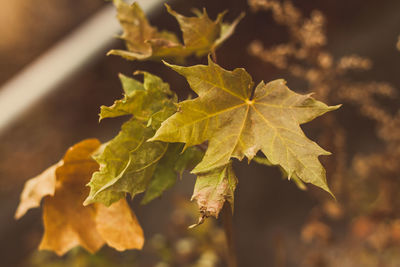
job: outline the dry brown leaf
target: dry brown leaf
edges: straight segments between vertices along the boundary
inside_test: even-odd
[[[54,195],[56,179],[55,181],[55,171],[59,164],[59,163],[53,165],[47,169],[42,173],[34,178],[27,181],[21,194],[20,199],[20,203],[15,214],[15,219],[21,218],[28,210],[32,208],[39,207],[42,198],[49,195]]]
[[[135,249],[142,249],[144,241],[143,231],[134,213],[133,213],[125,199],[122,199],[108,207],[102,204],[96,204],[97,214],[96,218],[97,230],[109,246],[113,247],[117,250],[122,251],[128,248]]]
[[[143,232],[136,218],[125,199],[122,199],[108,208],[100,204],[89,205],[85,207],[82,203],[89,193],[89,188],[85,186],[99,166],[92,158],[92,154],[99,148],[100,142],[96,139],[88,139],[77,144],[69,149],[62,160],[37,177],[27,182],[21,198],[21,202],[17,210],[16,217],[20,217],[31,207],[38,206],[41,198],[45,196],[43,207],[44,234],[39,249],[51,250],[61,256],[72,248],[79,245],[83,247],[93,254],[106,243],[117,250],[134,249],[141,249],[144,241]],[[41,181],[45,189],[41,188]]]
[[[225,41],[232,35],[237,25],[245,14],[243,12],[233,23],[227,23],[223,22],[223,17],[225,12],[219,14],[216,20],[210,19],[205,9],[202,11],[195,11],[195,16],[191,17],[184,16],[174,11],[166,4],[167,11],[177,19],[183,35],[183,45],[174,33],[166,31],[160,31],[156,28],[151,26],[144,13],[138,3],[129,4],[122,0],[114,0],[113,2],[117,9],[117,17],[123,29],[123,34],[119,37],[125,41],[127,50],[114,49],[109,51],[108,55],[117,55],[130,60],[159,60],[163,58],[170,58],[180,61],[193,54],[199,57],[216,50]]]
[[[212,216],[217,218],[226,201],[232,208],[233,213],[234,201],[234,194],[238,181],[232,167],[232,162],[227,163],[229,164],[206,173],[198,174],[192,198],[192,200],[196,200],[200,210],[201,215],[199,219],[199,225],[203,222],[205,218]]]

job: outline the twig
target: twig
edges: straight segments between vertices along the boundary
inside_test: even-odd
[[[211,52],[211,57],[214,63],[217,63],[217,57],[215,49],[212,49]]]
[[[229,203],[225,203],[225,204],[222,210],[222,221],[224,229],[227,245],[228,252],[227,259],[228,267],[236,267],[238,266],[237,261],[235,249],[235,245],[234,238],[233,228],[232,211],[230,206]]]

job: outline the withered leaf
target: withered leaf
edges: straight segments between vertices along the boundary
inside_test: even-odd
[[[208,65],[199,65],[187,67],[166,64],[186,78],[193,91],[197,93],[198,97],[192,100],[187,100],[179,103],[179,111],[162,123],[152,140],[171,142],[182,142],[189,146],[200,144],[208,139],[209,143],[204,159],[194,168],[193,173],[202,173],[227,164],[232,157],[241,160],[246,156],[250,161],[260,149],[271,164],[281,166],[290,177],[294,175],[306,183],[311,183],[331,193],[326,182],[325,171],[318,159],[319,155],[329,155],[329,153],[307,138],[299,126],[329,111],[336,109],[340,106],[328,106],[314,99],[309,95],[300,95],[290,90],[286,85],[284,80],[276,80],[268,83],[260,82],[256,88],[252,97],[253,81],[249,74],[243,69],[236,69],[232,71],[227,71],[216,64],[209,59]]]
[[[26,182],[23,190],[20,197],[20,203],[15,214],[15,219],[18,219],[25,215],[28,210],[32,208],[39,207],[41,202],[42,198],[46,196],[53,196],[55,191],[55,187],[56,181],[55,172],[56,168],[62,165],[62,161],[53,165],[47,169],[41,174],[36,177],[31,179]]]
[[[40,195],[44,197],[43,210],[44,232],[39,248],[53,251],[59,255],[62,255],[72,248],[79,245],[83,247],[90,252],[94,253],[106,243],[117,250],[134,249],[141,249],[144,241],[143,232],[134,214],[129,207],[125,199],[121,200],[108,208],[99,203],[85,207],[82,204],[89,191],[86,185],[92,175],[98,168],[98,164],[92,158],[92,154],[100,147],[100,142],[96,139],[89,139],[76,144],[68,150],[61,161],[37,177],[27,182],[22,195]],[[17,217],[23,216],[26,205],[25,201],[32,201],[23,197],[17,211]],[[40,188],[41,182],[48,190],[46,194],[42,193]],[[48,180],[54,180],[53,189],[50,188]],[[31,186],[32,180],[36,182],[36,186]],[[39,196],[35,201],[40,202]],[[110,217],[114,218],[111,224]]]
[[[197,174],[197,178],[192,199],[192,200],[196,200],[200,210],[201,215],[199,221],[199,225],[206,218],[212,216],[217,218],[226,201],[228,201],[233,211],[234,203],[234,192],[238,182],[233,170],[231,161],[224,166],[216,168],[207,172]]]
[[[95,204],[97,213],[95,218],[97,227],[97,230],[109,246],[114,248],[119,251],[123,251],[127,249],[142,249],[144,241],[143,231],[135,215],[124,198],[108,207],[101,204]]]
[[[181,43],[175,34],[167,31],[159,31],[154,27],[150,25],[143,12],[137,3],[130,5],[121,0],[113,0],[119,14],[117,16],[124,30],[121,39],[125,40],[127,50],[112,50],[107,54],[118,55],[130,60],[146,60],[151,59],[158,60],[162,58],[171,58],[180,61],[186,57],[193,54],[200,57],[216,49],[228,38],[232,35],[237,25],[244,15],[242,13],[232,24],[224,23],[222,21],[224,13],[219,14],[215,22],[209,18],[206,11],[200,12],[196,12],[196,16],[192,17],[186,17],[174,11],[167,5],[166,6],[169,13],[176,18],[182,31],[184,44]]]

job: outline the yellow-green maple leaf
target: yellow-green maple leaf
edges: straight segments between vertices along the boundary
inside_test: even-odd
[[[145,141],[155,132],[152,129],[147,127],[135,119],[131,119],[123,125],[119,134],[105,145],[103,152],[94,158],[100,165],[100,170],[94,173],[89,184],[91,191],[84,203],[86,205],[97,202],[103,203],[108,206],[120,199],[125,197],[126,192],[130,194],[132,198],[136,195],[145,191],[152,178],[158,162],[163,156],[167,150],[168,144],[160,142],[149,143]]]
[[[133,197],[138,194],[147,191],[142,203],[147,203],[160,195],[175,183],[177,175],[182,169],[174,169],[174,165],[179,166],[183,162],[183,168],[191,168],[191,161],[199,157],[197,153],[188,153],[180,154],[179,145],[156,142],[146,142],[155,132],[163,121],[176,111],[176,95],[171,92],[168,84],[163,82],[159,77],[145,72],[136,72],[144,75],[143,83],[120,74],[120,78],[125,95],[123,99],[115,101],[111,107],[101,106],[100,119],[116,117],[124,115],[131,115],[130,119],[122,125],[121,130],[117,136],[103,146],[103,150],[95,158],[100,165],[100,170],[94,173],[89,184],[91,188],[90,193],[84,203],[86,205],[96,202],[102,203],[108,206],[122,198],[128,193]]]
[[[107,54],[118,55],[130,60],[142,60],[168,58],[172,58],[181,60],[190,55],[202,56],[214,50],[222,44],[234,31],[236,26],[242,18],[242,13],[232,24],[223,23],[222,20],[225,13],[220,13],[215,21],[211,20],[208,16],[206,11],[200,12],[196,12],[196,16],[192,17],[186,17],[174,11],[167,5],[166,6],[169,13],[176,18],[182,31],[184,44],[181,43],[175,34],[167,31],[158,31],[155,27],[151,26],[137,2],[130,5],[121,0],[113,0],[119,14],[117,16],[124,30],[121,39],[125,40],[126,44],[127,50],[112,50]]]
[[[146,123],[157,113],[163,112],[162,117],[172,113],[176,110],[175,106],[172,104],[177,101],[177,97],[170,89],[168,84],[164,82],[158,77],[147,72],[141,71],[137,71],[133,74],[139,75],[143,75],[144,79],[142,83],[136,80],[121,74],[119,76],[124,92],[124,98],[120,100],[115,101],[113,105],[109,107],[105,106],[101,106],[100,119],[117,117],[125,115],[132,115],[137,120]],[[164,114],[166,112],[169,114]]]
[[[132,115],[131,119],[124,123],[119,134],[105,145],[101,153],[95,157],[96,161],[100,164],[100,170],[94,174],[89,184],[91,188],[90,193],[85,201],[85,205],[96,202],[100,202],[108,206],[122,198],[128,193],[133,197],[137,194],[145,191],[152,178],[158,162],[163,156],[167,150],[168,144],[160,142],[150,143],[145,141],[154,134],[155,130],[147,125],[152,116],[164,110],[169,107],[168,112],[162,113],[165,118],[174,113],[176,97],[170,90],[168,84],[163,82],[159,77],[145,72],[137,72],[144,75],[143,83],[120,74],[120,77],[124,92],[124,99],[116,101],[111,107],[101,106],[100,119],[116,117],[124,115]]]
[[[260,149],[273,165],[280,165],[290,177],[294,174],[304,182],[311,183],[330,192],[326,180],[325,170],[317,158],[321,155],[331,154],[307,138],[299,126],[329,111],[336,109],[340,106],[328,106],[314,99],[309,95],[300,95],[290,90],[286,85],[284,80],[276,80],[268,83],[260,82],[256,88],[252,98],[253,83],[252,78],[245,70],[240,68],[233,71],[228,71],[213,63],[209,57],[209,64],[186,67],[166,64],[186,78],[193,91],[197,93],[199,97],[179,103],[179,111],[162,123],[152,140],[156,140],[168,142],[182,142],[189,146],[200,144],[208,139],[209,143],[204,159],[194,168],[193,173],[203,173],[220,166],[226,165],[232,157],[241,160],[246,156],[250,161]]]

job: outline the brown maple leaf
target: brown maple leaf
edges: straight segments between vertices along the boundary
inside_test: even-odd
[[[143,231],[137,219],[124,198],[109,207],[97,203],[86,207],[82,204],[90,191],[86,185],[95,171],[99,168],[97,162],[92,159],[92,155],[100,146],[100,142],[96,139],[87,139],[73,146],[68,150],[62,160],[38,176],[27,181],[21,196],[21,200],[15,215],[17,219],[23,216],[28,209],[39,206],[42,198],[44,198],[43,209],[44,233],[39,249],[51,250],[61,256],[74,247],[80,245],[90,252],[93,253],[100,249],[105,243],[114,248],[121,251],[127,249],[141,249],[144,242]]]

